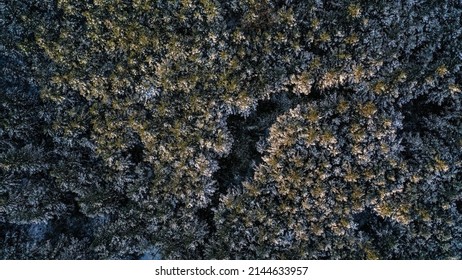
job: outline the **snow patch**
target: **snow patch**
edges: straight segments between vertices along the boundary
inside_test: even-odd
[[[144,253],[140,258],[140,260],[161,260],[161,257],[159,248],[153,245],[153,246],[148,247],[144,252]]]

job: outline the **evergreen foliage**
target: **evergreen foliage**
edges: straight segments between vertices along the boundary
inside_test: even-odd
[[[462,71],[462,3],[450,0],[357,1],[287,0],[163,0],[159,1],[117,0],[72,1],[68,0],[13,0],[0,3],[0,258],[11,259],[137,259],[152,251],[167,259],[196,259],[200,258],[241,259],[460,259],[462,255]]]

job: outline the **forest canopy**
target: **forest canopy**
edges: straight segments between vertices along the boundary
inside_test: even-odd
[[[82,1],[60,0],[13,0],[0,3],[0,259],[129,259],[152,258],[175,259],[462,259],[462,2],[455,0],[350,1],[242,0],[102,0]]]

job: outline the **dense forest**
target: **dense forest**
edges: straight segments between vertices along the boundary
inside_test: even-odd
[[[398,1],[358,0],[85,0],[0,0],[0,259],[436,259],[462,259],[462,2],[458,0],[402,0]]]

